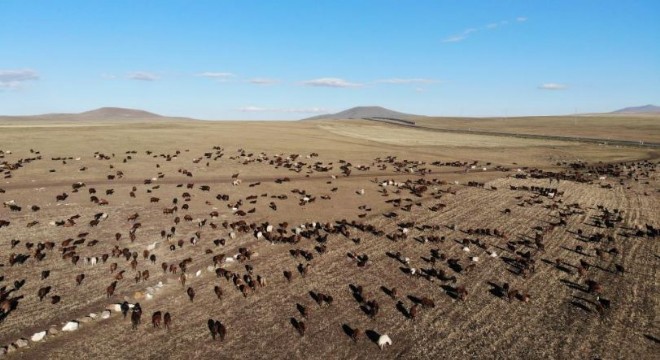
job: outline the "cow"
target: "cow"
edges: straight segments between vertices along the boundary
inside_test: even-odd
[[[136,303],[133,308],[132,310],[131,317],[132,328],[133,330],[137,330],[138,324],[139,326],[141,320],[142,310],[139,303]]]
[[[153,328],[160,328],[161,323],[162,319],[162,315],[161,311],[156,311],[152,316],[152,324]]]
[[[169,312],[166,312],[164,316],[164,327],[168,330],[169,330],[171,323],[171,316]]]

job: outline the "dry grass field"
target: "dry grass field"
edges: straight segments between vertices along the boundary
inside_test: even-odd
[[[540,134],[554,136],[594,138],[608,140],[617,140],[640,141],[660,143],[660,114],[595,114],[593,115],[521,117],[507,118],[477,118],[473,119],[459,118],[422,118],[416,119],[417,125],[446,129],[489,131],[536,135]]]
[[[0,190],[0,272],[0,357],[21,359],[126,358],[329,359],[453,359],[457,358],[566,359],[655,359],[660,351],[659,243],[656,230],[660,227],[659,151],[653,149],[463,134],[448,134],[355,120],[341,121],[275,122],[58,123],[55,127],[46,122],[0,124],[0,168],[4,169]],[[658,141],[657,122],[641,122],[616,128],[587,126],[570,135],[560,127],[523,125],[537,134],[580,136]],[[106,308],[125,301],[142,305],[141,322],[132,330],[131,311],[126,318],[113,309],[107,319],[100,318]],[[226,328],[226,338],[213,340],[206,322],[218,319]],[[170,329],[152,327],[153,312],[171,313]],[[78,321],[79,331],[65,332],[62,328],[68,321]],[[379,350],[378,338],[387,333],[392,345]],[[317,293],[333,296],[331,304],[315,302]],[[236,275],[237,281],[216,276],[219,268]],[[520,131],[516,122],[496,131]],[[46,331],[41,341],[32,341],[33,334]],[[40,302],[38,292],[48,286],[49,291]],[[108,297],[107,288],[116,280],[115,291]],[[303,321],[304,336],[294,324]],[[148,270],[148,280],[135,277]],[[216,286],[223,290],[220,299],[213,290]],[[85,274],[79,286],[75,277]],[[196,293],[191,302],[188,287]]]

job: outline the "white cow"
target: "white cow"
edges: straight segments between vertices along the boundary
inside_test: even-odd
[[[386,334],[380,336],[377,343],[381,350],[384,349],[385,345],[392,345],[392,341],[390,337]]]

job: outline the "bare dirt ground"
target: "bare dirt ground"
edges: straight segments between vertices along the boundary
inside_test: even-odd
[[[0,221],[10,222],[0,228],[0,290],[12,306],[0,311],[0,343],[9,358],[39,359],[104,358],[282,358],[325,359],[402,358],[653,359],[659,354],[658,292],[660,248],[654,231],[660,224],[657,150],[471,135],[456,136],[364,122],[181,122],[95,126],[15,127],[0,129],[3,175],[0,185]],[[90,312],[100,316],[107,305],[140,302],[143,314],[136,331],[129,320],[113,310],[109,319],[87,319]],[[265,286],[256,285],[244,296],[232,280],[216,276],[216,267],[237,274],[246,288],[247,265],[252,266],[251,279],[265,278]],[[152,328],[151,317],[156,310],[172,315],[171,329]],[[213,340],[206,323],[209,319],[219,320],[227,329],[225,340]],[[137,254],[135,271],[123,256],[113,256],[114,248]],[[52,331],[72,320],[80,321],[80,330],[72,332]],[[311,294],[331,294],[333,304],[319,306]],[[388,334],[393,343],[381,351],[376,343],[379,335]],[[423,297],[433,301],[434,307],[418,306],[413,320],[410,311]],[[185,287],[180,282],[180,263],[188,258]],[[293,326],[292,318],[305,323],[304,337]],[[32,334],[49,329],[43,341],[31,341]],[[155,262],[143,258],[143,251],[152,245]],[[236,258],[240,247],[251,251],[250,259]],[[137,270],[150,272],[148,280],[135,281]],[[291,255],[296,248],[310,253],[312,258]],[[51,291],[40,302],[38,290],[49,286]],[[105,288],[117,280],[115,292],[108,298]],[[176,274],[161,269],[162,262],[177,268]],[[369,316],[373,299],[378,303],[379,313]],[[350,335],[358,327],[363,335],[355,342]],[[107,201],[107,205],[91,202],[91,195]],[[191,303],[186,291],[189,287],[197,293]],[[163,210],[177,205],[177,213],[163,214]],[[213,291],[216,285],[224,291],[220,300]],[[99,258],[97,265],[86,264],[85,259]],[[75,283],[78,274],[86,275],[80,286]],[[54,249],[36,250],[51,241]],[[290,283],[283,275],[284,270],[293,273]],[[86,184],[74,193],[72,183]],[[296,267],[309,265],[304,276]],[[288,242],[276,238],[279,228]],[[309,311],[304,319],[297,304]],[[213,256],[224,259],[214,268]],[[13,260],[19,255],[29,256],[22,262]],[[96,214],[106,214],[94,225]],[[462,300],[458,288],[468,291]],[[74,266],[70,256],[81,257]],[[62,299],[52,305],[52,295]],[[24,338],[27,346],[16,349]]]

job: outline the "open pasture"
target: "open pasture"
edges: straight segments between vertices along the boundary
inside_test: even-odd
[[[190,122],[62,126],[33,125],[0,128],[2,178],[0,195],[0,345],[8,358],[211,358],[532,358],[653,358],[659,348],[658,247],[659,210],[658,154],[656,150],[463,134],[451,135],[360,121],[315,122]],[[120,303],[133,305],[123,317]],[[392,342],[379,349],[385,334]],[[80,330],[63,331],[66,325]]]

